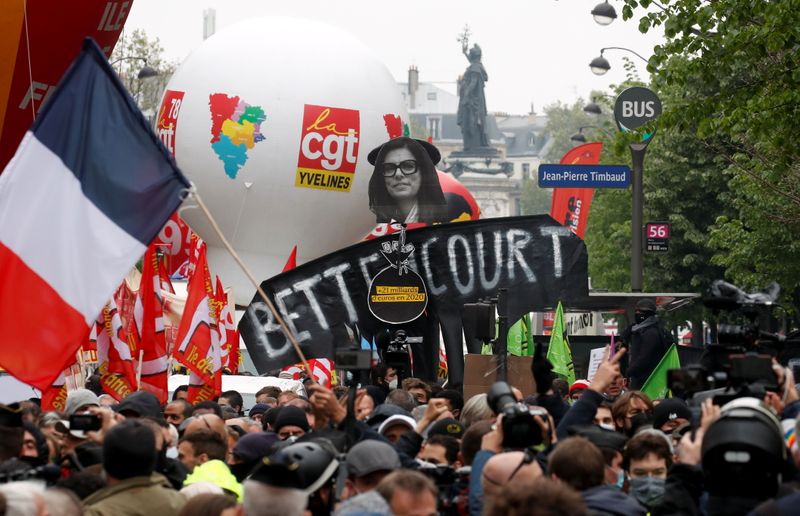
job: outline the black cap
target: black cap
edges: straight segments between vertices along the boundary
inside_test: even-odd
[[[310,429],[305,412],[301,409],[290,405],[282,406],[273,426],[276,433],[282,428],[290,425],[298,427],[306,431]]]
[[[681,418],[691,421],[691,412],[685,401],[679,398],[669,398],[664,400],[655,406],[653,414],[654,420],[653,424],[654,428],[659,429],[668,421]]]
[[[274,432],[259,432],[257,433],[249,433],[243,436],[239,439],[234,447],[233,452],[234,456],[248,463],[259,460],[269,455],[272,451],[274,444],[280,440]]]
[[[586,438],[593,444],[599,448],[608,448],[617,451],[622,452],[627,441],[625,436],[617,432],[599,427],[595,425],[576,425],[569,429],[569,435],[578,435]]]
[[[431,426],[428,431],[428,437],[439,434],[453,437],[457,439],[461,438],[464,432],[464,427],[456,420],[452,418],[447,418],[438,421]]]
[[[440,151],[432,144],[424,140],[401,137],[402,138],[413,141],[420,145],[423,148],[430,158],[433,164],[436,165],[441,159]],[[374,166],[376,163],[376,159],[382,148],[387,142],[371,150],[368,155],[367,159],[370,164]]]
[[[127,415],[135,415],[139,417],[149,417],[159,419],[163,418],[159,401],[157,397],[150,392],[142,391],[136,391],[125,398],[118,404],[112,408],[117,412],[123,414],[127,412]]]
[[[0,426],[9,427],[22,427],[22,410],[17,402],[8,405],[0,404]]]
[[[655,302],[651,299],[645,298],[637,301],[635,307],[636,310],[644,311],[655,312],[657,308]]]

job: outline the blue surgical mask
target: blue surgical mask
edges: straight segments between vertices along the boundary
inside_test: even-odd
[[[614,487],[619,490],[622,490],[623,486],[624,486],[625,478],[624,470],[619,470],[618,475],[617,481]]]

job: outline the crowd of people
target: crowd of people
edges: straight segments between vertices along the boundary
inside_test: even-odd
[[[618,364],[624,350],[606,356],[591,381],[580,380],[570,385],[554,376],[547,360],[534,360],[535,392],[522,392],[507,385],[513,403],[499,406],[496,396],[505,386],[464,399],[462,392],[413,378],[397,379],[397,371],[378,363],[362,386],[329,388],[306,383],[306,396],[272,387],[258,391],[255,405],[246,408],[238,391],[223,392],[216,401],[188,402],[186,389],[178,389],[164,406],[150,392],[135,392],[118,403],[111,397],[85,388],[69,391],[63,412],[41,412],[36,399],[0,406],[0,515],[281,515],[501,515],[800,514],[800,455],[795,438],[800,399],[790,370],[774,365],[780,389],[761,398],[740,397],[719,406],[710,397],[700,403],[674,398],[653,401],[641,391],[627,389]]]

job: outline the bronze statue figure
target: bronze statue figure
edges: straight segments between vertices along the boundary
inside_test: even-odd
[[[486,123],[487,109],[484,91],[485,83],[488,79],[487,73],[481,62],[481,48],[476,44],[467,52],[465,43],[461,49],[470,63],[459,83],[459,105],[457,115],[457,122],[462,131],[464,151],[476,150],[489,147],[486,129]]]

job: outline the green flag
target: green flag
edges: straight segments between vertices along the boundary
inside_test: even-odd
[[[509,354],[520,356],[532,356],[533,352],[533,345],[531,337],[531,327],[530,314],[525,314],[523,317],[510,327],[508,331],[507,348]]]
[[[664,398],[668,395],[669,391],[667,383],[667,371],[671,369],[677,369],[681,367],[676,345],[673,343],[664,356],[650,375],[641,390],[652,400]]]
[[[570,385],[575,382],[575,377],[573,361],[571,351],[565,330],[563,308],[560,302],[559,302],[552,328],[551,337],[547,353],[547,358],[553,365],[553,371],[558,374],[565,377]]]

